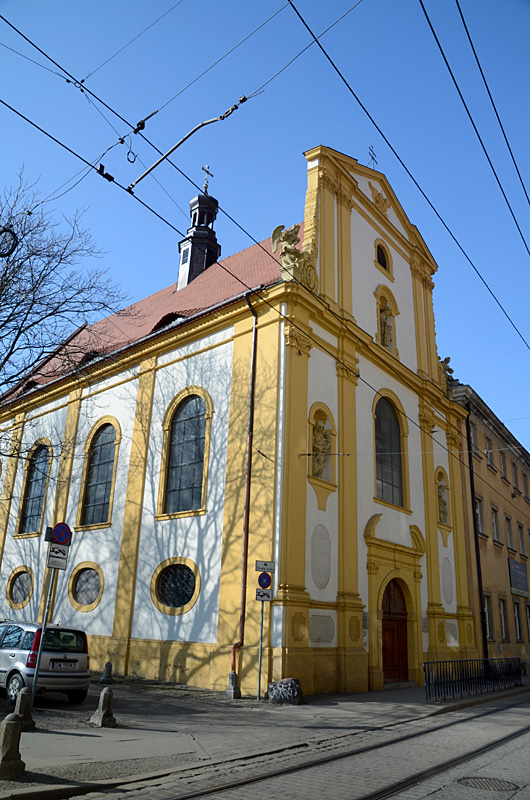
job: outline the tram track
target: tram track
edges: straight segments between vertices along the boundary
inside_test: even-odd
[[[400,725],[415,724],[422,728],[371,744],[351,746],[351,739],[359,734],[345,734],[339,737],[331,737],[291,746],[245,757],[234,758],[229,761],[198,765],[182,769],[173,774],[175,779],[182,783],[182,790],[167,796],[167,800],[194,800],[198,798],[218,795],[222,797],[223,793],[300,773],[346,759],[365,756],[389,748],[389,759],[393,759],[392,748],[415,739],[420,741],[452,727],[469,724],[494,715],[510,711],[515,704],[500,709],[488,710],[478,714],[466,715],[438,725],[426,725],[428,718],[414,720]],[[354,800],[383,800],[394,796],[426,780],[491,751],[530,732],[530,723],[505,735],[453,757],[439,762],[365,794],[356,796]],[[292,761],[278,766],[279,759]],[[240,776],[227,777],[238,771]],[[318,750],[329,750],[323,754],[318,754]],[[374,734],[388,729],[379,728]],[[195,783],[196,788],[190,787],[190,783]]]

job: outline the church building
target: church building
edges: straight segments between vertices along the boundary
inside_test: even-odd
[[[218,205],[206,190],[190,202],[191,225],[179,248],[179,269],[173,284],[116,315],[77,332],[56,354],[0,401],[0,427],[10,435],[11,453],[1,457],[0,582],[3,615],[14,620],[43,620],[51,580],[51,619],[86,630],[94,670],[111,660],[114,672],[246,694],[257,692],[260,619],[263,604],[262,697],[270,680],[298,677],[304,693],[376,691],[391,682],[423,683],[422,662],[477,657],[475,621],[470,606],[459,457],[465,409],[451,399],[447,361],[441,363],[436,348],[432,292],[436,265],[417,229],[411,224],[383,174],[321,145],[306,153],[308,181],[304,220],[287,229],[280,223],[269,239],[224,259],[214,229]],[[47,569],[46,528],[61,522],[72,528],[72,542],[65,570]],[[266,562],[273,584],[260,595],[258,561]]]

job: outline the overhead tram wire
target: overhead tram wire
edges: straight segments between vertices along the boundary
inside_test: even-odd
[[[321,37],[316,37],[294,6],[291,0],[287,0],[291,5],[314,40],[340,77],[362,109],[376,128],[395,156],[452,238],[502,311],[525,344],[530,349],[528,344],[521,333],[461,245],[421,187],[355,93],[318,40]],[[70,78],[74,84],[79,83],[70,73],[47,54],[0,14],[0,17],[22,37]],[[229,219],[270,257],[273,257],[258,241],[225,210],[219,205],[219,209]],[[82,91],[86,91],[126,124],[130,126],[129,122],[86,87]],[[200,192],[202,188],[169,158],[166,160],[192,185]],[[138,201],[178,233],[183,236],[182,232],[166,220],[146,203],[135,196]],[[140,133],[141,137],[157,152],[162,155],[162,151],[144,135]],[[346,323],[334,312],[330,312],[346,327]],[[323,305],[327,304],[316,294],[317,298]],[[362,1],[358,1],[346,14]],[[326,29],[320,36],[330,29],[333,25]],[[117,183],[120,188],[125,188]],[[373,387],[369,387],[374,391],[376,391]]]
[[[450,66],[446,55],[432,24],[424,4],[422,0],[418,0],[423,11],[428,24],[454,85],[473,128],[502,195],[508,208],[528,255],[530,256],[530,248],[526,240],[495,168],[490,156],[467,104],[453,72]]]
[[[295,6],[292,0],[287,0],[302,23],[355,100],[368,118],[414,184],[427,203],[477,275],[484,286],[529,351],[530,345],[478,269],[460,243],[417,180],[406,165],[382,130],[332,59]]]
[[[219,260],[217,264],[247,290],[256,296],[285,322],[291,325],[320,347],[324,352],[342,366],[348,369],[348,365],[335,354],[291,318],[287,316],[264,296],[260,291],[260,287],[252,287]],[[60,146],[98,174],[103,174],[82,156],[0,98],[0,103],[6,107],[33,127]],[[135,195],[131,195],[127,188],[115,180],[111,176],[101,175],[106,179],[117,186],[135,199],[144,207],[185,239],[185,234],[177,228],[154,209]],[[455,453],[451,451],[429,431],[425,431],[427,436],[451,457],[456,458],[459,463],[469,470],[469,466]],[[374,393],[374,397],[378,395],[382,396],[380,389],[377,389],[358,372],[358,379]],[[397,411],[412,424],[421,431],[421,424],[398,408]],[[257,453],[272,461],[273,459],[255,447]],[[490,484],[484,478],[480,479],[499,494],[497,489]],[[450,425],[460,434],[460,430],[456,426]],[[334,314],[346,326],[346,322]],[[272,254],[265,250],[272,259]]]
[[[175,4],[139,33],[96,68],[90,72],[79,82],[82,84],[107,64],[130,45],[139,38],[151,28],[183,2],[183,0],[179,0]]]
[[[500,128],[520,182],[528,204],[530,205],[530,199],[510,144],[499,114],[484,73],[466,23],[458,0],[455,0],[461,19],[464,28],[481,76]]]
[[[219,58],[215,61],[207,68],[174,95],[162,105],[142,120],[143,124],[166,107],[172,102],[222,61],[236,50],[244,43],[260,30],[285,9],[289,5],[287,1],[283,6],[262,23]],[[362,3],[362,0],[357,1]]]
[[[315,42],[336,71],[364,112],[378,131],[393,153],[422,195],[484,285],[527,348],[530,349],[528,343],[475,265],[410,171],[375,121],[336,66],[307,24],[293,5],[292,0],[288,0]],[[66,74],[76,84],[76,79],[35,44],[0,14],[0,19],[2,19],[43,55]],[[219,210],[229,219],[270,257],[272,257],[252,235],[241,225],[223,208],[219,205]],[[183,177],[200,192],[202,188],[168,157],[167,161]],[[97,100],[126,124],[130,126],[128,121],[85,86],[84,91],[88,92]],[[138,134],[157,152],[162,156],[162,151],[142,133]],[[346,328],[346,323],[336,313],[332,312]],[[160,215],[144,203],[146,207],[158,216]],[[325,305],[321,298],[316,294],[318,300]],[[176,230],[170,223],[166,223]],[[359,4],[360,0],[352,8]],[[325,32],[331,28],[328,27]],[[342,15],[341,19],[346,15]]]

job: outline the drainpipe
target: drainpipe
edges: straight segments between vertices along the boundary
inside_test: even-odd
[[[486,622],[481,564],[479,540],[479,533],[475,510],[476,504],[473,458],[473,449],[470,424],[471,406],[469,401],[465,403],[468,414],[466,421],[466,431],[468,446],[471,496],[472,504],[472,513],[474,533],[476,557],[478,586],[483,649],[483,658],[488,659],[487,629]]]
[[[250,387],[247,436],[247,454],[243,530],[241,594],[239,630],[239,640],[232,645],[231,652],[231,671],[229,675],[229,684],[225,692],[225,696],[230,699],[239,699],[241,695],[236,669],[237,652],[244,645],[244,637],[248,564],[249,523],[252,461],[253,432],[254,418],[257,341],[257,326],[258,316],[251,304],[247,293],[245,299],[254,318],[252,341],[252,349],[250,379]]]

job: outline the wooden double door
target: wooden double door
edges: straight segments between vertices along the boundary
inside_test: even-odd
[[[393,579],[388,585],[383,596],[382,642],[383,650],[383,674],[385,683],[404,681],[408,680],[407,616],[407,610],[404,595],[398,583]]]

